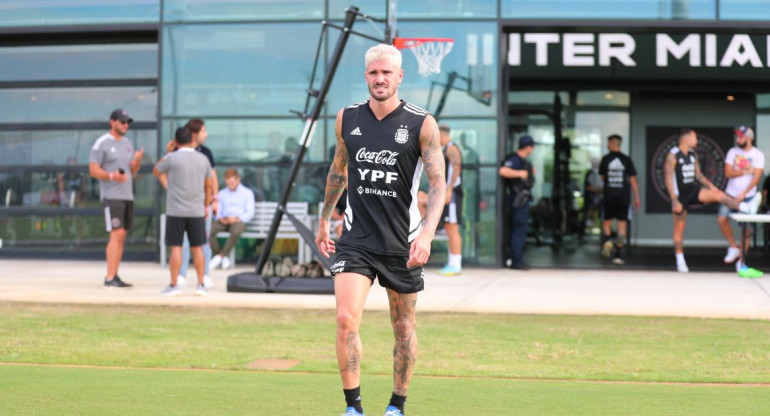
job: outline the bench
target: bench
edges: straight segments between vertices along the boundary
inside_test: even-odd
[[[268,201],[257,201],[255,205],[254,217],[247,223],[245,231],[239,237],[245,238],[266,239],[273,219],[278,206],[278,202]],[[312,252],[298,233],[288,217],[283,215],[275,239],[298,239],[298,261],[302,263],[310,261]],[[298,218],[306,226],[310,227],[309,204],[305,202],[288,202],[285,210]],[[166,264],[165,225],[166,214],[162,214],[160,225],[160,257],[162,266]],[[235,247],[229,254],[231,265],[235,266]],[[228,232],[219,232],[216,237],[228,238],[231,234]]]

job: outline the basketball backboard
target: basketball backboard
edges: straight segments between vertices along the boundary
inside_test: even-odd
[[[471,97],[485,104],[490,104],[492,97],[492,93],[495,89],[494,46],[494,35],[491,33],[467,33],[468,93]]]

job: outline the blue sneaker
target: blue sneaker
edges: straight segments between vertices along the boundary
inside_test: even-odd
[[[340,416],[364,416],[364,414],[359,412],[353,407],[352,406],[346,408],[346,412]]]
[[[460,274],[462,269],[447,265],[439,271],[439,275],[440,274],[444,276],[455,276]]]
[[[397,407],[391,406],[389,405],[386,409],[384,416],[403,416],[404,414]]]

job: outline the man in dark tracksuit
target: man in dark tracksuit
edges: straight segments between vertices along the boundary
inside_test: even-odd
[[[525,270],[529,268],[523,262],[523,248],[527,232],[527,224],[529,213],[529,192],[534,182],[534,171],[531,164],[525,160],[534,150],[534,139],[528,135],[520,137],[518,150],[505,158],[499,170],[499,175],[504,178],[505,184],[510,190],[511,196],[509,200],[511,209],[510,257],[506,264],[507,268]]]

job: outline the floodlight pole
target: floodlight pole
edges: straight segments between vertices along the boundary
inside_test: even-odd
[[[310,144],[316,128],[316,124],[325,103],[325,99],[327,95],[337,68],[341,60],[342,55],[356,19],[360,15],[358,7],[352,6],[346,10],[344,25],[341,29],[341,34],[329,62],[329,66],[311,111],[306,117],[306,121],[301,140],[292,162],[290,176],[286,187],[283,192],[262,249],[259,256],[256,267],[256,274],[260,276],[268,259],[277,234],[278,229],[296,180],[300,166]]]

